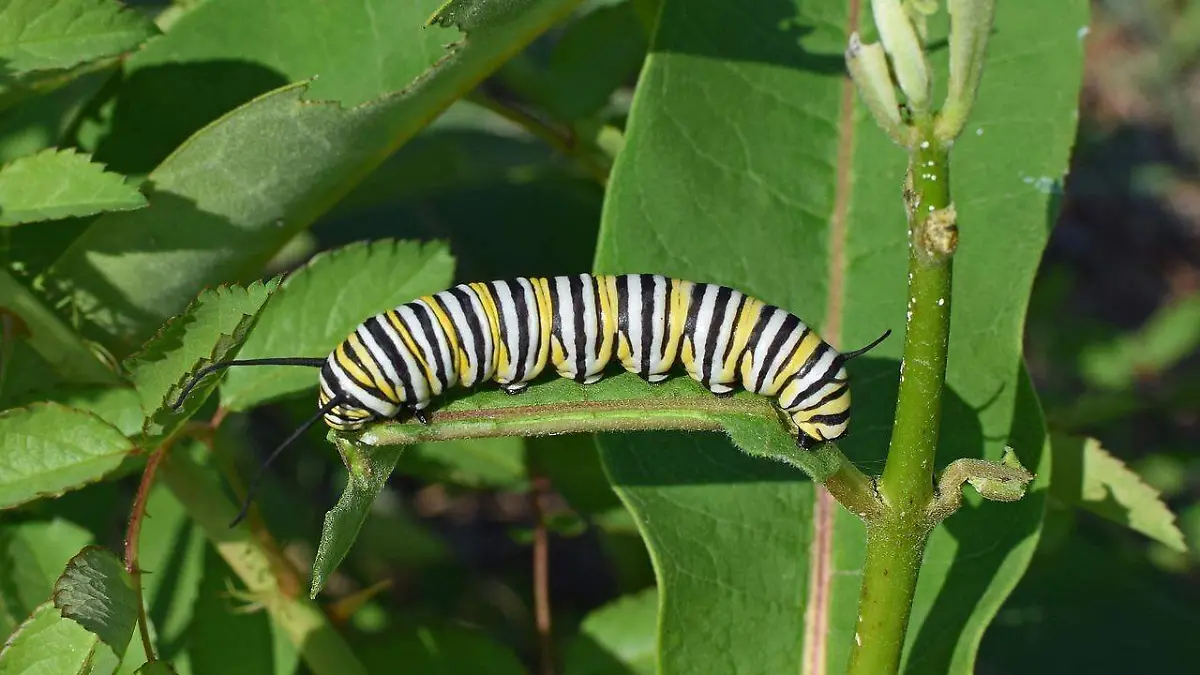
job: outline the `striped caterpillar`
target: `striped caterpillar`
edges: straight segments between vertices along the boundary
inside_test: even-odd
[[[253,359],[218,362],[198,371],[178,397],[177,408],[197,382],[211,371],[237,365],[294,365],[320,368],[319,412],[277,448],[267,462],[321,417],[333,429],[347,431],[406,413],[427,425],[430,400],[454,386],[471,387],[492,380],[509,394],[519,394],[551,364],[561,377],[587,384],[597,382],[612,359],[650,383],[662,382],[678,361],[690,376],[718,396],[731,396],[737,387],[772,398],[798,428],[797,443],[804,448],[843,437],[850,422],[850,392],[845,362],[872,349],[890,335],[890,330],[860,350],[840,354],[794,315],[728,287],[645,274],[610,276],[582,275],[463,284],[413,301],[364,320],[328,357]]]

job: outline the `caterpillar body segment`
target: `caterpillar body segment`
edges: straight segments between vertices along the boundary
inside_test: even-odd
[[[327,424],[337,430],[354,430],[373,420],[392,418],[407,410],[422,417],[432,398],[455,386],[470,387],[493,380],[509,393],[518,394],[550,366],[561,376],[587,385],[598,381],[612,361],[651,383],[662,382],[677,366],[718,396],[730,395],[738,388],[774,398],[799,429],[801,446],[840,438],[847,431],[850,415],[850,391],[844,362],[879,343],[846,355],[836,351],[793,314],[727,287],[645,274],[607,276],[584,274],[549,278],[530,278],[465,284],[419,299],[365,320],[325,360],[321,368],[319,402]]]

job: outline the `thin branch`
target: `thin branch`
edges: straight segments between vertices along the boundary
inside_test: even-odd
[[[544,476],[534,474],[529,495],[531,507],[535,517],[533,548],[533,590],[535,610],[535,621],[539,644],[539,671],[541,675],[554,675],[555,671],[552,626],[552,617],[549,594],[548,528],[546,522],[546,503],[549,491],[549,480]]]
[[[537,405],[442,411],[433,414],[431,424],[386,422],[373,425],[355,436],[346,438],[357,444],[375,447],[404,445],[443,440],[516,436],[530,437],[574,433],[657,430],[708,431],[730,431],[723,424],[723,419],[739,417],[756,419],[768,424],[781,424],[778,411],[767,398],[754,396],[721,399],[711,396],[681,397],[615,400],[578,400]],[[839,502],[861,518],[872,518],[881,508],[874,480],[860,471],[839,449],[835,443],[826,443],[810,450],[803,450],[791,443],[754,455],[782,461],[803,471],[815,481],[823,483]],[[754,438],[755,443],[761,444],[762,438]]]
[[[132,579],[138,607],[138,623],[143,647],[148,663],[156,660],[151,640],[145,606],[142,578],[142,572],[138,563],[138,554],[141,528],[146,512],[146,507],[157,469],[172,440],[168,439],[151,453],[147,461],[132,508],[124,544],[125,569]]]
[[[602,186],[606,186],[611,169],[611,161],[607,161],[605,153],[598,147],[580,137],[573,128],[561,126],[544,120],[528,110],[514,103],[493,97],[477,89],[465,98],[470,101],[479,105],[523,128],[566,157],[574,161]]]

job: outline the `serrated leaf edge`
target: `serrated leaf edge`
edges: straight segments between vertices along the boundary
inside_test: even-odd
[[[124,570],[124,564],[111,550],[99,545],[91,544],[86,546],[68,560],[63,571],[55,581],[50,602],[60,611],[62,618],[73,621],[93,635],[100,641],[108,644],[102,637],[85,626],[74,616],[68,614],[68,610],[73,610],[75,606],[64,603],[60,605],[60,596],[64,589],[61,586],[73,564],[93,550],[110,555],[120,563]],[[123,658],[122,652],[127,645],[114,646],[116,645],[108,645],[119,658]],[[136,621],[133,627],[136,631]]]
[[[30,404],[0,411],[0,420],[22,413],[31,412],[38,408],[57,408],[74,412],[89,416],[113,430],[117,434],[128,441],[130,447],[124,452],[127,456],[136,452],[140,448],[137,443],[114,426],[93,412],[69,406],[53,401],[39,401]],[[93,479],[89,479],[69,486],[54,492],[39,492],[28,499],[17,503],[0,506],[0,512],[16,508],[46,498],[54,498],[79,489],[87,485],[102,481],[107,473]]]

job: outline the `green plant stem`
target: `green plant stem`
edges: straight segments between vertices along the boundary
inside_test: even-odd
[[[207,537],[254,598],[267,610],[275,624],[283,628],[309,668],[316,675],[365,675],[366,671],[349,647],[317,606],[302,596],[290,595],[284,592],[274,572],[276,565],[265,548],[244,523],[230,529],[228,525],[238,510],[224,495],[221,487],[209,470],[199,464],[180,446],[166,458],[160,468],[163,481],[186,508],[190,516],[204,531]]]
[[[542,436],[559,434],[661,430],[706,431],[728,431],[722,419],[752,417],[769,419],[771,424],[779,424],[778,413],[767,400],[759,397],[720,399],[713,397],[683,402],[672,406],[666,401],[655,401],[652,407],[641,401],[576,401],[562,405],[553,404],[435,412],[429,426],[413,422],[376,424],[356,436],[354,443],[369,446],[394,446],[446,440],[511,436]],[[792,444],[784,454],[766,455],[805,471],[814,481],[821,482],[840,503],[864,519],[876,515],[881,507],[872,478],[864,474],[832,443],[825,443],[811,450],[802,450]]]
[[[911,153],[905,199],[909,215],[910,249],[906,334],[897,407],[891,441],[885,466],[878,488],[884,506],[878,517],[867,521],[867,549],[857,629],[848,672],[852,675],[885,675],[898,670],[924,546],[932,526],[926,511],[934,496],[933,469],[941,416],[941,401],[945,377],[951,301],[951,260],[958,236],[950,200],[948,153],[926,132]]]

